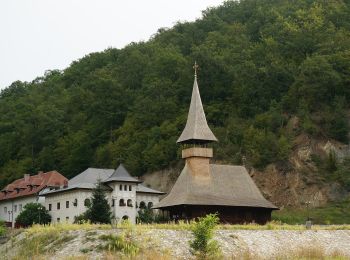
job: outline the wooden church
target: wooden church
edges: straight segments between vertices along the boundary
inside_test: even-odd
[[[265,199],[244,166],[211,164],[210,160],[213,156],[213,150],[209,145],[218,140],[209,127],[205,115],[201,99],[197,82],[197,76],[195,71],[195,76],[190,106],[186,125],[181,135],[177,141],[183,147],[182,154],[182,158],[185,159],[185,165],[181,173],[169,194],[153,207],[166,211],[171,219],[192,219],[203,216],[210,213],[218,213],[221,223],[248,223],[252,222],[263,224],[270,220],[272,210],[279,209],[274,205]]]

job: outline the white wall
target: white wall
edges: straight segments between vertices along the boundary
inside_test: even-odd
[[[16,218],[20,213],[23,209],[26,204],[35,202],[39,202],[43,204],[44,206],[44,198],[39,198],[35,195],[31,195],[33,196],[26,196],[12,199],[8,200],[0,201],[0,219],[7,222],[13,222],[12,226],[14,226],[14,223]]]
[[[92,190],[69,190],[71,191],[60,192],[54,193],[46,196],[45,201],[45,206],[52,218],[52,223],[63,222],[74,223],[74,217],[79,215],[85,212],[87,208],[84,204],[85,199],[91,199],[92,195]],[[77,201],[77,206],[72,205],[76,199]],[[60,203],[60,209],[57,209],[57,203]],[[66,203],[68,200],[69,208],[66,207]],[[51,203],[51,210],[49,209]]]
[[[138,211],[141,203],[141,202],[145,202],[146,207],[148,207],[149,202],[152,202],[153,205],[152,206],[156,205],[159,201],[159,195],[147,193],[137,193],[137,199]]]
[[[113,190],[111,194],[110,201],[114,200],[114,206],[111,207],[114,219],[118,222],[122,220],[124,216],[128,216],[127,217],[131,223],[136,223],[136,188],[137,184],[133,183],[122,183],[114,182],[108,185],[113,189]],[[127,204],[124,206],[120,206],[120,200],[123,199],[125,204]],[[127,205],[128,200],[131,200],[131,203],[132,207]],[[120,184],[122,188],[121,190],[120,188]],[[131,190],[130,192],[130,188],[131,186]],[[125,188],[126,185],[126,190]]]

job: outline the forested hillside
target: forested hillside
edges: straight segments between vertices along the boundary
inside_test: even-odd
[[[67,177],[72,177],[88,167],[115,167],[122,160],[133,175],[139,175],[170,166],[178,161],[180,147],[175,143],[185,124],[193,83],[193,64],[195,59],[200,66],[198,82],[209,124],[220,142],[215,147],[216,160],[229,163],[241,163],[242,156],[246,157],[247,163],[257,169],[262,169],[272,162],[288,168],[288,161],[296,136],[305,134],[313,138],[330,139],[348,143],[348,117],[350,94],[350,1],[302,0],[297,1],[277,0],[243,0],[239,2],[229,1],[218,7],[205,10],[202,19],[189,23],[178,23],[172,28],[160,28],[148,42],[132,43],[122,49],[108,49],[103,52],[90,54],[73,63],[63,71],[52,70],[31,82],[15,82],[0,93],[0,187],[25,174],[56,169]],[[350,188],[350,161],[335,162],[330,158],[315,158],[322,169],[337,176],[337,181]],[[297,117],[300,126],[296,131],[287,126],[292,117]]]

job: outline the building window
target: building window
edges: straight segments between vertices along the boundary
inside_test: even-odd
[[[57,210],[60,210],[60,202],[57,202]]]
[[[139,208],[142,209],[146,208],[146,204],[143,200],[142,202],[141,200]]]
[[[127,185],[124,185],[124,191],[127,191]]]
[[[121,183],[119,187],[120,191],[122,191],[122,187]]]
[[[19,204],[19,210],[21,213],[22,209],[22,204]]]
[[[125,199],[120,199],[119,202],[119,206],[126,206],[124,200]]]
[[[7,213],[7,207],[4,207],[4,213]]]
[[[17,212],[17,205],[14,205],[14,212]]]
[[[132,191],[132,187],[133,186],[129,185],[129,191]]]
[[[150,210],[153,206],[153,203],[152,202],[148,202],[148,207]]]
[[[77,207],[78,203],[78,200],[76,198],[73,203],[73,206]]]
[[[57,222],[59,223],[60,222],[60,218],[57,218]]]
[[[90,198],[89,200],[88,198],[84,200],[84,205],[85,207],[89,207],[91,205]]]
[[[132,202],[131,198],[130,200],[129,198],[127,201],[127,206],[129,207],[133,207]]]
[[[112,199],[111,204],[112,207],[114,207],[115,203],[115,201],[116,200]]]
[[[67,223],[69,221],[69,217],[67,215],[66,220]]]
[[[52,209],[52,204],[47,205],[49,206],[49,211],[53,210]]]
[[[69,208],[69,201],[66,201],[66,208]]]

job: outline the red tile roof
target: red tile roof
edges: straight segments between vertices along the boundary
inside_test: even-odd
[[[39,192],[43,189],[49,186],[63,186],[69,180],[56,171],[51,171],[44,173],[39,173],[33,176],[25,175],[24,178],[18,179],[9,184],[3,189],[1,190],[0,197],[0,201],[3,200],[11,199],[26,196],[33,195]]]

